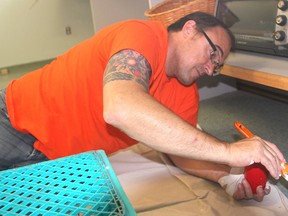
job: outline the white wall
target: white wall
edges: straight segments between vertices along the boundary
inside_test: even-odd
[[[89,0],[0,0],[0,68],[6,67],[44,60],[53,58],[61,54],[74,45],[94,34],[91,10]],[[65,30],[66,26],[70,26],[72,31],[70,35],[66,35]]]
[[[144,15],[145,11],[149,9],[149,5],[148,0],[90,0],[93,18],[94,28],[95,32],[108,25],[119,21],[130,19],[147,19]]]
[[[163,2],[165,0],[149,0],[149,6],[150,8],[154,6],[159,3]]]

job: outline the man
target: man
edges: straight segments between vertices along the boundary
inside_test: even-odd
[[[173,161],[186,171],[202,176],[193,169],[196,163],[214,165],[217,178],[201,175],[214,181],[228,174],[231,167],[243,167],[253,162],[261,162],[274,178],[279,178],[280,170],[279,161],[284,161],[283,156],[276,146],[257,137],[229,144],[221,141],[197,129],[198,94],[195,82],[202,75],[211,75],[220,68],[229,53],[232,42],[231,33],[213,16],[198,12],[185,17],[168,28],[169,33],[161,23],[149,21],[125,21],[107,27],[94,36],[71,49],[46,66],[30,73],[17,80],[11,82],[1,94],[1,104],[0,143],[1,147],[0,160],[1,170],[36,161],[53,159],[96,149],[104,149],[107,154],[140,142],[169,155]],[[236,192],[234,198],[254,198],[249,192],[250,186],[244,182]],[[260,188],[255,199],[260,200],[264,195],[264,189]]]

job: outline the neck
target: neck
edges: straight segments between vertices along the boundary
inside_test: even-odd
[[[169,32],[168,35],[168,48],[167,52],[165,68],[166,74],[169,77],[174,77],[175,67],[176,63],[175,54],[175,50],[177,42],[176,38],[177,32]]]

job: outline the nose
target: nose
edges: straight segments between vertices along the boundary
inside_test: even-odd
[[[209,76],[213,76],[215,68],[216,68],[216,65],[211,62],[213,61],[209,60],[205,65],[205,70],[207,75]]]

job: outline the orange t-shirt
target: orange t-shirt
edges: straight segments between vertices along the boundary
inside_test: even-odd
[[[37,140],[33,146],[45,154],[48,158],[53,159],[92,150],[103,149],[108,154],[136,143],[137,142],[113,126],[106,124],[103,118],[103,76],[106,65],[112,55],[123,49],[131,49],[136,50],[148,60],[152,69],[152,75],[150,81],[150,95],[193,125],[197,123],[198,101],[198,93],[196,84],[189,87],[185,87],[179,84],[177,80],[167,78],[164,69],[167,47],[168,34],[164,26],[157,22],[129,20],[121,22],[110,26],[102,30],[89,39],[79,44],[44,67],[29,73],[17,80],[12,81],[7,87],[6,100],[8,112],[12,125],[19,131],[32,134]]]

